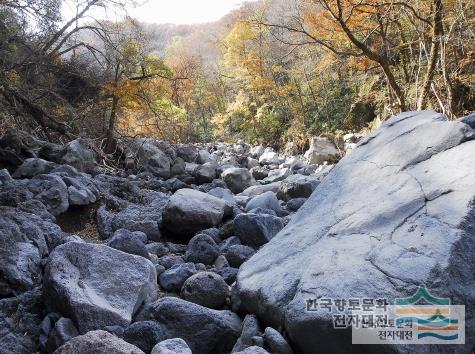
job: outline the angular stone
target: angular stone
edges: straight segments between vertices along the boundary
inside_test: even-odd
[[[243,244],[255,247],[260,247],[272,239],[284,226],[282,220],[278,217],[267,214],[259,214],[249,213],[247,214],[239,214],[234,220],[234,227],[236,234],[240,239]]]
[[[226,353],[230,351],[239,336],[241,329],[241,320],[235,313],[225,310],[214,310],[177,298],[169,297],[165,297],[151,304],[144,311],[148,312],[148,317],[157,321],[163,326],[171,338],[182,338],[188,345],[194,354]]]
[[[230,190],[234,193],[239,193],[251,185],[252,177],[248,169],[242,168],[232,167],[234,168],[229,168],[224,171],[221,175],[222,178]]]
[[[152,354],[192,354],[192,351],[184,340],[180,338],[171,338],[173,339],[168,339],[156,344],[151,353]]]
[[[130,344],[110,333],[102,330],[97,330],[93,331],[90,331],[86,334],[75,337],[63,345],[55,351],[55,354],[112,354],[110,353],[119,354],[145,354],[142,350],[131,344]]]
[[[50,256],[45,269],[44,284],[45,303],[49,310],[58,312],[72,319],[81,333],[111,325],[118,325],[125,326],[130,323],[133,315],[143,303],[153,300],[157,295],[156,272],[152,263],[145,258],[121,252],[105,245],[80,242],[69,242],[56,248]]]
[[[190,237],[201,230],[218,225],[222,221],[224,214],[230,212],[229,207],[223,200],[201,192],[191,189],[180,189],[171,197],[163,212],[162,219],[162,227],[171,233],[186,237]]]

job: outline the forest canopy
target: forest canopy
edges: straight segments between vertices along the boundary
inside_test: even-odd
[[[75,15],[64,19],[60,11],[63,0],[0,0],[0,133],[11,126],[33,131],[49,140],[85,134],[101,142],[105,150],[113,151],[115,138],[122,136],[152,136],[175,143],[243,139],[249,142],[279,146],[290,140],[302,147],[310,136],[369,129],[392,114],[409,110],[433,109],[454,118],[475,110],[475,5],[474,1],[452,0],[387,1],[383,0],[272,0],[246,3],[217,22],[197,25],[151,25],[129,17],[125,10],[126,0],[77,0]],[[115,21],[92,18],[93,8],[112,7],[119,11],[124,8],[124,17]]]

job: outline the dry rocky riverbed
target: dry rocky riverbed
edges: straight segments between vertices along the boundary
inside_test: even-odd
[[[416,286],[425,283],[439,296],[450,296],[454,303],[466,304],[466,346],[419,346],[422,353],[469,353],[473,347],[474,333],[475,191],[475,117],[449,122],[441,115],[430,111],[404,113],[391,119],[368,137],[348,134],[339,149],[328,139],[315,137],[305,155],[279,154],[272,149],[244,144],[171,145],[165,142],[139,138],[127,141],[122,170],[113,172],[102,165],[84,137],[63,145],[45,143],[20,132],[8,132],[0,141],[0,353],[249,353],[355,353],[347,331],[334,331],[330,320],[321,314],[304,312],[306,295],[337,297],[384,297],[390,299],[411,294]],[[392,345],[384,348],[358,346],[359,353],[411,353],[409,347]]]

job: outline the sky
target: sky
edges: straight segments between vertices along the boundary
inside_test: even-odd
[[[190,24],[216,21],[233,9],[237,8],[244,1],[240,0],[137,0],[137,7],[128,6],[127,11],[128,15],[142,22],[155,23]],[[103,10],[94,10],[90,15],[104,19],[114,20],[122,18],[125,13],[109,9],[106,14]],[[70,18],[75,12],[73,4],[75,0],[65,1],[62,12],[65,19]]]

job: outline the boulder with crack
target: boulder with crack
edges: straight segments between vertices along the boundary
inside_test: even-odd
[[[441,114],[429,111],[403,113],[388,120],[376,131],[358,143],[356,148],[336,165],[286,227],[242,266],[237,279],[237,291],[241,305],[245,310],[258,315],[275,328],[284,327],[296,352],[313,354],[316,348],[323,353],[337,353],[352,352],[350,330],[334,330],[331,314],[321,311],[305,312],[306,299],[321,297],[337,299],[362,298],[386,298],[391,304],[394,299],[413,295],[420,284],[426,284],[433,296],[451,298],[452,304],[466,304],[466,345],[418,346],[418,353],[469,353],[475,342],[474,291],[475,275],[475,183],[475,133],[469,125],[459,121],[449,121]],[[410,353],[411,349],[403,345],[365,347],[365,353]]]
[[[155,268],[151,262],[142,257],[125,253],[104,245],[81,242],[69,242],[56,248],[51,254],[45,269],[43,285],[44,297],[47,309],[52,312],[58,312],[74,321],[81,333],[114,325],[125,326],[131,322],[132,317],[142,304],[154,300],[157,292],[157,278]]]

